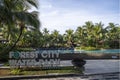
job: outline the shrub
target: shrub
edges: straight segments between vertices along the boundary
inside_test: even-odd
[[[3,64],[5,65],[3,66],[9,66],[9,63],[7,62]]]
[[[21,74],[21,70],[17,68],[13,69],[12,69],[10,73],[14,75],[20,75]]]
[[[97,48],[89,46],[90,47],[85,47],[85,50],[97,50]]]
[[[78,58],[72,60],[72,64],[76,67],[80,68],[84,66],[86,63],[86,61],[82,59],[76,59]]]

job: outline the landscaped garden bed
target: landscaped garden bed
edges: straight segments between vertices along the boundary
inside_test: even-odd
[[[16,69],[18,68],[14,69],[12,69],[8,68],[10,69],[6,68],[8,69],[2,69],[4,68],[0,69],[0,76],[2,77],[3,76],[7,76],[20,75],[42,75],[55,74],[74,74],[75,73],[82,74],[82,69],[75,68],[72,66],[68,66],[66,67],[61,67],[57,69],[43,69],[31,68],[27,69],[29,68],[25,69]]]

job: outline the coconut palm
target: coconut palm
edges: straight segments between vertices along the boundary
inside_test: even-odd
[[[46,28],[44,28],[43,31],[42,35],[43,33],[43,44],[44,42],[43,47],[49,47],[50,45],[50,37],[49,30]]]
[[[72,47],[73,45],[73,40],[74,34],[74,30],[70,29],[66,30],[66,33],[64,35],[65,40],[67,41],[67,45],[68,47]]]
[[[36,0],[1,0],[0,3],[0,20],[2,27],[6,27],[7,29],[8,34],[6,38],[10,40],[10,38],[9,38],[11,34],[11,29],[15,28],[14,27],[18,29],[19,31],[19,35],[18,35],[16,40],[12,46],[9,50],[9,51],[13,49],[16,45],[18,41],[19,41],[24,29],[27,27],[35,29],[39,29],[39,25],[40,25],[38,18],[38,13],[34,11],[33,12],[27,11],[33,6],[37,8],[38,8],[38,6]],[[16,34],[15,32],[14,34]]]
[[[112,40],[116,39],[117,30],[118,30],[117,24],[112,23],[108,23],[110,24],[107,26],[108,33],[110,37],[108,37]]]
[[[84,33],[83,31],[84,39],[84,45],[88,46],[92,45],[93,41],[92,39],[93,35],[92,33],[93,33],[94,24],[90,21],[86,22],[85,21],[85,25],[83,25],[83,27]]]
[[[75,39],[75,43],[79,46],[83,44],[84,44],[84,30],[82,26],[78,26],[80,27],[77,27],[75,34],[76,38]]]
[[[17,45],[17,46],[24,47],[34,47],[34,48],[38,47],[42,47],[43,43],[43,37],[42,33],[38,30],[28,30],[24,29],[21,39],[22,40],[18,42]]]
[[[94,39],[96,48],[98,47],[98,43],[102,40],[103,40],[103,35],[106,33],[103,33],[103,25],[100,21],[100,23],[97,23],[94,25],[93,32]]]
[[[117,44],[117,47],[119,47],[119,37],[120,31],[119,33],[120,28],[119,30],[119,25],[113,23],[109,23],[109,24],[106,29],[107,29],[108,33],[108,37],[109,35],[108,40],[108,41],[110,44],[109,43],[110,47],[115,48]]]
[[[52,46],[58,46],[59,38],[59,31],[55,30],[51,33],[52,41],[51,43],[54,45]]]

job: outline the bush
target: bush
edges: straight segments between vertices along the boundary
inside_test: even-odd
[[[97,48],[89,46],[90,47],[85,47],[85,50],[97,50]]]
[[[7,62],[3,64],[5,65],[3,66],[9,66],[9,62]]]
[[[12,69],[10,73],[14,75],[20,75],[21,74],[21,70],[17,68],[13,69]]]
[[[80,68],[84,66],[86,63],[86,61],[82,59],[76,59],[78,58],[72,60],[72,64],[76,67]]]
[[[89,47],[82,46],[80,47],[76,47],[77,50],[97,50],[99,49],[94,47],[88,46]]]

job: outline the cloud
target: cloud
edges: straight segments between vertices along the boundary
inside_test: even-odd
[[[50,4],[48,5],[41,5],[41,8],[48,9],[48,8],[52,8],[52,5]]]
[[[76,30],[77,27],[82,25],[87,21],[91,21],[95,23],[97,23],[101,21],[102,23],[106,25],[110,22],[112,22],[116,23],[116,24],[120,22],[119,16],[120,16],[117,9],[113,9],[115,4],[106,2],[106,6],[105,4],[101,6],[98,5],[100,5],[104,2],[100,1],[101,2],[103,2],[100,4],[96,2],[96,4],[88,3],[85,5],[84,3],[76,2],[75,3],[74,0],[71,0],[72,2],[67,5],[66,4],[68,1],[66,0],[67,2],[65,3],[64,3],[60,1],[56,1],[56,3],[57,4],[52,4],[55,2],[51,2],[49,1],[54,1],[56,0],[42,0],[43,2],[43,4],[40,6],[44,6],[40,9],[40,15],[39,17],[41,21],[42,25],[41,27],[43,28],[47,28],[51,31],[55,29],[59,31],[61,32],[59,33],[63,33],[66,31],[64,30],[71,29]],[[71,3],[73,3],[74,2],[74,3],[74,5]],[[111,7],[112,9],[108,8]],[[84,0],[86,1],[88,0]],[[76,0],[75,1],[76,1],[78,0]],[[45,1],[45,4],[44,2]],[[60,3],[57,3],[58,2]],[[65,5],[62,5],[63,4]],[[117,8],[117,5],[116,6]]]
[[[64,33],[66,29],[69,29],[70,28],[74,30],[79,26],[82,25],[87,21],[94,21],[92,22],[97,23],[101,21],[102,22],[106,25],[110,22],[118,23],[119,19],[118,18],[118,14],[104,14],[106,15],[102,14],[104,15],[92,14],[88,13],[84,11],[83,12],[79,11],[75,12],[71,12],[61,13],[60,15],[59,11],[55,11],[51,12],[47,14],[44,16],[40,16],[41,21],[43,29],[45,27],[52,31],[52,30],[56,29],[60,31],[60,33]]]
[[[59,11],[55,10],[56,11],[52,11],[48,13],[41,14],[41,17],[47,17],[54,16],[59,14]]]

